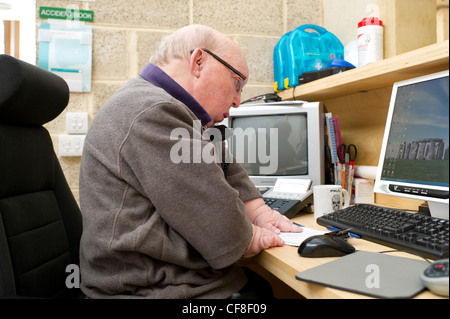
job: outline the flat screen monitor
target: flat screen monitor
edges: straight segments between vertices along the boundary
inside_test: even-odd
[[[387,120],[374,189],[376,193],[405,197],[428,202],[431,216],[449,219],[449,70],[395,83],[393,87]]]
[[[273,187],[279,178],[287,179],[291,178],[310,179],[313,185],[323,184],[325,163],[324,154],[324,120],[323,105],[318,102],[309,103],[292,101],[294,102],[284,102],[242,105],[238,108],[230,110],[230,116],[222,123],[232,129],[233,135],[229,148],[237,161],[243,165],[247,171],[251,180],[257,188]]]

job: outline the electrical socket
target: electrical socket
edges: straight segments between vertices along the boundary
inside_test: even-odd
[[[59,135],[59,156],[81,156],[86,135]]]
[[[67,112],[66,115],[66,130],[68,134],[86,134],[88,130],[88,113],[86,112]]]

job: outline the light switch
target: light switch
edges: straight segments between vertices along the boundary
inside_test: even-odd
[[[66,130],[68,134],[86,134],[88,130],[88,113],[86,112],[67,112],[66,117]]]
[[[81,156],[86,135],[59,135],[59,156]]]

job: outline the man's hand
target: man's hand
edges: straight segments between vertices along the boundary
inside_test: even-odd
[[[276,234],[278,234],[281,232],[302,232],[302,228],[295,225],[286,217],[282,215],[278,212],[273,210],[265,204],[262,198],[258,198],[245,202],[246,209],[246,213],[250,220],[253,224],[263,228],[270,230]]]
[[[285,216],[276,211],[272,210],[269,208],[255,218],[253,224],[260,227],[268,229],[278,234],[281,232],[302,232],[302,228],[296,225]]]
[[[278,246],[283,246],[284,242],[281,238],[268,229],[259,227],[252,224],[253,230],[253,236],[250,244],[246,252],[242,257],[247,258],[255,256],[265,249]]]
[[[252,257],[258,254],[263,250],[271,247],[284,246],[284,241],[277,235],[281,232],[302,232],[302,228],[295,225],[286,217],[268,207],[260,197],[256,199],[245,202],[246,210],[247,215],[252,223],[253,231],[253,235],[252,240],[243,257]]]

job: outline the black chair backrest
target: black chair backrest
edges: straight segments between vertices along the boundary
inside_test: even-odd
[[[17,296],[51,298],[68,298],[80,295],[79,289],[68,289],[66,282],[66,267],[72,264],[79,265],[79,244],[82,227],[80,210],[67,183],[54,150],[50,135],[43,125],[57,117],[67,106],[69,99],[69,90],[67,84],[63,79],[52,73],[7,55],[0,55],[0,296]]]

